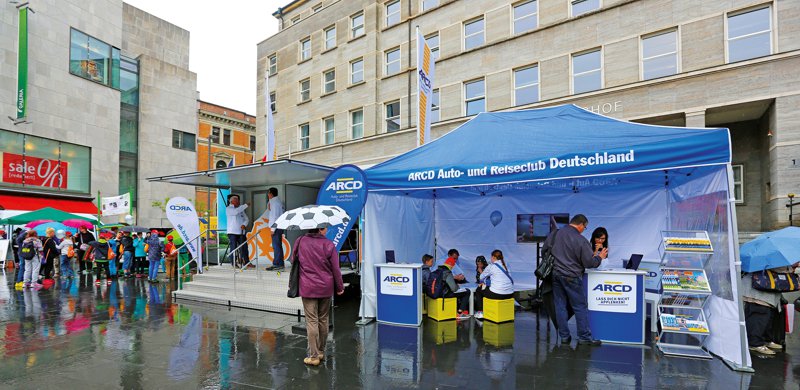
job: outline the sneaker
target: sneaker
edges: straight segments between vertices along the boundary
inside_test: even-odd
[[[33,283],[32,282],[31,287],[36,289],[40,289],[44,286],[42,284],[38,283]]]
[[[29,283],[25,283],[23,286],[23,288],[30,288],[31,286],[31,284]]]
[[[772,350],[779,351],[783,350],[783,346],[779,344],[772,342],[769,343],[764,346]]]
[[[582,339],[578,341],[579,346],[580,345],[586,345],[595,346],[599,346],[603,343],[599,340],[595,339]]]
[[[460,319],[467,319],[471,317],[471,316],[468,311],[462,311],[462,312],[458,314],[457,318]]]
[[[106,282],[107,285],[111,285],[112,284],[112,280],[108,279]]]
[[[765,345],[757,347],[750,347],[749,349],[754,352],[764,355],[769,356],[775,355],[777,353],[770,349]]]
[[[570,336],[569,338],[562,338],[561,340],[561,344],[566,344],[564,345],[571,344],[572,340]]]
[[[321,362],[319,358],[315,357],[308,357],[303,360],[304,364],[312,366],[319,366]]]
[[[476,311],[474,315],[474,319],[475,318],[479,320],[482,320],[483,318],[483,312],[481,311]]]

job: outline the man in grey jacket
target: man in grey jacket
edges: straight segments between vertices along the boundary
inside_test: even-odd
[[[588,220],[583,214],[577,214],[570,221],[569,225],[552,233],[543,246],[543,251],[551,251],[556,260],[553,271],[553,288],[555,308],[559,334],[562,344],[570,344],[571,338],[568,323],[567,305],[571,306],[575,314],[577,325],[579,344],[594,345],[601,345],[600,341],[592,338],[588,320],[588,306],[583,284],[583,275],[586,268],[597,268],[607,256],[607,248],[593,253],[590,242],[582,235],[588,224]]]

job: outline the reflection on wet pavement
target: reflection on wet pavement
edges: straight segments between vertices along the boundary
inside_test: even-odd
[[[516,322],[505,324],[425,321],[420,329],[373,324],[357,328],[358,297],[347,297],[337,302],[327,360],[319,368],[306,368],[302,363],[306,347],[304,335],[292,333],[297,317],[219,306],[172,302],[170,283],[151,284],[135,279],[114,281],[111,285],[94,286],[90,277],[61,281],[48,290],[14,290],[11,273],[0,276],[0,383],[1,388],[143,388],[148,389],[217,388],[330,389],[446,388],[479,389],[540,388],[577,389],[661,388],[762,389],[799,388],[800,370],[797,366],[800,347],[796,335],[787,336],[788,351],[770,359],[754,359],[755,375],[735,373],[717,359],[709,361],[665,357],[652,348],[605,345],[597,348],[556,345],[555,332],[544,317],[531,312],[518,312]]]

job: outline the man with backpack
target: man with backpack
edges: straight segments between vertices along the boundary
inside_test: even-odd
[[[459,319],[465,319],[471,317],[468,310],[469,302],[469,291],[460,291],[453,275],[452,269],[456,264],[455,258],[449,256],[443,264],[430,273],[424,287],[426,295],[433,299],[444,298],[457,298],[458,316]]]

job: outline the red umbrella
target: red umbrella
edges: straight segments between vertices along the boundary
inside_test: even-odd
[[[88,221],[76,219],[70,219],[62,222],[64,225],[78,229],[82,228],[80,227],[84,227],[87,229],[92,229],[93,227],[92,223]]]
[[[51,220],[34,220],[36,221],[32,221],[26,224],[25,227],[32,228],[33,228],[39,225],[50,222],[54,222]]]

